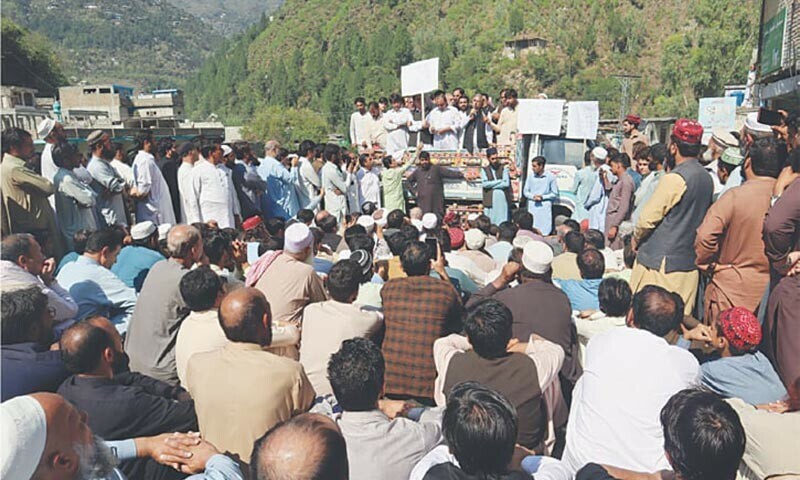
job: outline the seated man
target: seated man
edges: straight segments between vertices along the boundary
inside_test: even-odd
[[[664,438],[657,422],[658,413],[672,395],[699,382],[700,372],[698,361],[687,350],[668,344],[662,337],[669,332],[678,328],[683,317],[683,303],[679,296],[658,286],[648,285],[635,294],[627,328],[616,328],[594,337],[587,346],[584,373],[575,385],[567,428],[567,440],[563,460],[574,472],[592,462],[648,473],[670,467],[664,453]]]
[[[255,288],[240,288],[226,295],[219,308],[219,320],[229,344],[218,350],[194,354],[188,365],[185,383],[195,402],[202,436],[223,451],[238,455],[242,463],[250,459],[254,441],[273,426],[307,410],[316,396],[300,363],[262,350],[270,345],[272,338],[270,306],[263,294]]]
[[[378,478],[385,480],[406,480],[415,464],[430,450],[441,441],[440,417],[431,410],[425,410],[418,423],[406,418],[390,418],[397,410],[397,401],[379,402],[383,393],[385,364],[381,350],[370,340],[363,338],[354,338],[343,342],[340,350],[332,355],[328,367],[328,376],[335,396],[343,412],[337,421],[346,441],[351,480],[370,480]]]
[[[431,263],[431,251],[424,242],[412,241],[406,246],[401,258],[403,268],[408,277],[391,280],[385,284],[381,292],[386,330],[383,345],[383,353],[387,360],[386,393],[397,398],[415,398],[432,406],[433,389],[436,372],[432,354],[433,342],[441,336],[461,330],[461,314],[463,309],[459,295],[453,287],[445,270],[443,256]],[[432,263],[441,279],[429,277]]]
[[[323,233],[322,243],[326,245],[332,252],[337,253],[347,248],[346,244],[343,237],[337,233],[338,227],[337,218],[326,211],[322,211],[317,214],[315,222],[317,227],[321,229]]]
[[[145,279],[152,266],[165,258],[159,251],[159,234],[157,226],[151,221],[145,221],[132,226],[130,233],[134,243],[122,248],[116,262],[110,270],[115,274],[128,286],[135,289],[137,293],[141,291]]]
[[[87,243],[84,254],[74,262],[63,266],[57,277],[59,282],[70,294],[78,306],[77,320],[93,316],[102,316],[108,318],[121,334],[126,332],[137,302],[136,292],[110,270],[116,261],[122,246],[123,236],[118,230],[108,228],[92,233]]]
[[[181,385],[186,385],[186,372],[188,364],[192,356],[197,353],[212,351],[221,348],[229,343],[219,323],[218,316],[218,309],[224,295],[224,280],[206,265],[190,271],[182,277],[179,285],[181,295],[191,312],[183,321],[178,332],[175,347],[175,358],[177,373]]]
[[[383,326],[382,318],[378,313],[353,304],[358,294],[362,273],[359,265],[349,260],[342,260],[335,264],[331,270],[328,279],[328,289],[332,299],[308,305],[303,311],[302,330],[302,340],[300,350],[300,360],[317,395],[321,396],[333,393],[327,377],[327,366],[330,356],[338,350],[344,340],[357,337],[364,337],[377,340]]]
[[[123,350],[121,337],[108,320],[102,317],[93,317],[74,325],[64,332],[60,341],[64,364],[73,375],[65,380],[57,392],[88,416],[88,424],[96,434],[108,440],[115,440],[156,435],[169,432],[197,430],[197,419],[194,409],[194,403],[183,389],[175,388],[151,378],[127,371],[127,358]],[[149,460],[135,460],[121,464],[122,471],[131,479],[176,478],[175,471]]]
[[[0,292],[1,345],[0,352],[2,356],[0,381],[0,392],[2,401],[18,396],[36,392],[55,392],[60,384],[68,375],[61,359],[61,352],[57,350],[51,351],[53,317],[48,305],[48,298],[39,287],[33,285],[14,290]]]
[[[5,237],[0,245],[0,284],[3,290],[31,286],[38,286],[48,298],[48,306],[54,309],[55,314],[54,321],[57,333],[68,327],[70,322],[78,312],[78,306],[71,297],[68,291],[61,287],[54,277],[55,259],[46,259],[39,244],[31,234],[13,234]]]
[[[716,357],[701,364],[701,378],[703,385],[725,397],[739,398],[753,405],[765,404],[785,399],[787,392],[780,378],[767,357],[757,349],[762,340],[762,331],[760,323],[753,313],[742,307],[735,307],[721,312],[715,326],[710,329],[711,345],[716,351]]]
[[[329,418],[319,414],[303,414],[274,426],[255,442],[251,459],[250,478],[254,480],[271,479],[307,479],[348,480],[349,473],[345,441],[337,425]]]
[[[585,352],[586,346],[591,338],[604,332],[617,327],[625,327],[628,313],[631,305],[632,293],[628,282],[618,278],[605,278],[600,284],[598,292],[599,311],[589,311],[583,312],[574,318],[580,346],[580,356],[582,366],[585,361]]]
[[[660,421],[664,439],[663,447],[669,464],[669,469],[658,472],[636,472],[607,465],[589,464],[576,474],[576,480],[610,480],[620,478],[645,478],[708,479],[731,480],[735,479],[745,451],[745,431],[736,411],[713,393],[697,389],[686,389],[677,393],[670,398],[660,413]]]
[[[479,228],[471,228],[465,232],[465,249],[458,252],[458,255],[466,258],[472,261],[485,275],[497,268],[497,264],[494,259],[485,249],[485,245],[487,237]]]
[[[606,247],[605,236],[601,231],[594,229],[589,229],[584,234],[586,248],[595,248],[603,254],[605,264],[606,272],[617,272],[624,269],[624,263],[620,251],[616,252],[610,248]]]
[[[568,231],[561,239],[564,248],[564,252],[554,257],[552,264],[553,274],[553,278],[559,280],[580,280],[582,277],[577,262],[578,255],[584,250],[585,242],[585,237],[580,232],[572,231]]]
[[[242,473],[234,461],[218,452],[214,446],[192,434],[170,433],[152,437],[141,437],[115,441],[103,441],[86,423],[86,416],[62,397],[51,393],[36,393],[18,397],[0,404],[0,436],[4,441],[4,450],[0,460],[0,476],[5,479],[55,478],[69,480],[99,479],[118,480],[126,477],[113,467],[120,462],[137,458],[148,458],[173,468],[179,468],[182,473],[200,473],[189,478],[193,480],[213,479],[242,480]]]
[[[605,268],[604,259],[602,253],[595,249],[591,248],[587,248],[580,253],[577,257],[577,262],[582,280],[565,280],[557,281],[558,286],[562,289],[569,299],[572,310],[577,311],[596,310],[599,308],[598,293],[599,286],[602,281]]]
[[[453,386],[466,381],[474,381],[492,388],[505,396],[511,402],[520,418],[520,426],[516,443],[540,453],[546,452],[544,444],[549,432],[555,432],[555,426],[561,426],[567,418],[558,380],[558,373],[563,363],[564,353],[561,347],[536,335],[531,335],[529,342],[512,341],[512,313],[505,305],[495,299],[487,299],[470,310],[465,322],[466,337],[456,334],[436,340],[433,348],[438,376],[436,380],[436,405],[443,406],[450,397]],[[556,412],[560,414],[559,423],[553,426],[553,417]]]
[[[511,221],[506,221],[499,224],[497,242],[489,246],[486,246],[486,250],[493,258],[497,265],[501,266],[505,264],[508,260],[509,255],[514,247],[513,246],[513,241],[517,232],[516,226]]]

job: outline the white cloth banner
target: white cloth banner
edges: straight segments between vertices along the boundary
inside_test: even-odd
[[[439,57],[412,63],[401,67],[401,87],[402,95],[406,96],[422,94],[435,90],[439,88]]]
[[[522,134],[539,134],[559,137],[561,130],[565,100],[521,99],[518,103],[518,132]]]
[[[596,101],[579,101],[577,102],[569,102],[568,106],[566,138],[575,139],[587,139],[594,140],[597,136],[599,121],[599,103]]]

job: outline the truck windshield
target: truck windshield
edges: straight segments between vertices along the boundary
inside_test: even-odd
[[[544,138],[542,145],[542,154],[547,160],[548,164],[568,165],[573,166],[577,169],[581,169],[584,165],[583,160],[585,150],[591,148],[588,142],[585,147],[583,141],[557,138]]]

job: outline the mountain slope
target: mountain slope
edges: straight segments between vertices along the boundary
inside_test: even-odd
[[[59,86],[66,84],[66,79],[63,74],[54,53],[45,38],[18,25],[9,19],[2,18],[2,84],[7,85],[27,86],[38,90],[41,95],[54,95]]]
[[[2,14],[24,26],[47,37],[58,54],[65,72],[73,82],[84,80],[90,83],[115,82],[142,88],[181,86],[186,77],[200,66],[211,51],[219,45],[221,37],[197,18],[162,0],[4,0]]]
[[[213,27],[221,34],[227,36],[241,32],[254,23],[264,14],[269,15],[276,11],[283,4],[283,0],[168,0],[174,5],[194,15]]]
[[[544,91],[551,97],[600,100],[603,117],[618,115],[621,88],[612,74],[627,73],[643,76],[632,86],[631,109],[645,115],[696,114],[697,97],[720,94],[725,83],[744,83],[757,33],[759,3],[755,0],[668,0],[645,2],[638,0],[506,0],[486,1],[450,0],[432,3],[425,0],[287,0],[275,14],[275,20],[226,44],[224,52],[217,52],[187,86],[187,92],[198,117],[213,112],[225,119],[246,119],[263,104],[312,109],[326,114],[330,124],[341,131],[357,94],[372,98],[399,90],[399,67],[407,62],[439,56],[442,88],[464,87],[469,93],[479,89],[495,96],[502,86],[513,86],[524,98]],[[542,37],[549,42],[543,53],[512,60],[503,56],[504,42],[518,35]],[[230,58],[237,58],[237,69],[226,68]]]

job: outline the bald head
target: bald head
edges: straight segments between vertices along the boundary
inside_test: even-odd
[[[251,479],[259,480],[346,480],[349,474],[345,441],[337,425],[328,417],[317,414],[303,414],[276,426],[255,442],[251,459]]]
[[[269,345],[272,339],[271,330],[271,315],[270,306],[263,293],[257,289],[249,287],[236,289],[225,296],[220,306],[218,313],[219,322],[227,338],[232,342],[247,343],[256,343],[263,346]]]
[[[171,257],[179,259],[194,260],[198,260],[202,255],[202,244],[200,231],[196,228],[190,225],[180,224],[171,228],[167,236],[167,248]]]
[[[637,328],[645,330],[662,337],[670,332],[678,329],[683,319],[684,303],[681,297],[676,293],[668,291],[662,287],[654,285],[647,285],[634,295],[628,322]]]
[[[112,378],[115,370],[114,364],[123,362],[127,366],[123,358],[121,337],[111,323],[105,317],[94,317],[88,320],[76,323],[63,333],[60,340],[60,346],[62,353],[62,359],[67,370],[74,374],[89,374]]]

